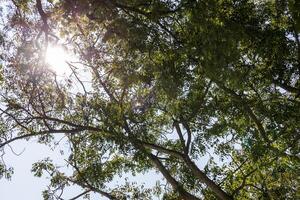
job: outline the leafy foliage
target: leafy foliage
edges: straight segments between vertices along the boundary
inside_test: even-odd
[[[1,148],[18,139],[38,137],[40,142],[51,146],[56,144],[55,134],[60,133],[66,136],[71,153],[65,163],[74,171],[69,176],[48,160],[33,164],[33,171],[37,177],[46,171],[51,178],[49,189],[43,193],[44,199],[60,199],[59,191],[70,185],[78,185],[85,190],[82,194],[88,198],[89,192],[95,192],[110,199],[152,199],[155,195],[163,199],[296,199],[299,191],[299,161],[300,81],[299,2],[294,0],[284,1],[213,0],[209,1],[175,0],[155,0],[147,1],[133,0],[113,1],[78,0],[40,1],[27,0],[23,1],[7,1],[7,15],[2,17],[5,22],[1,36],[3,72],[0,107],[2,120],[7,126],[1,135]],[[60,43],[80,60],[67,63],[72,73],[60,78],[45,61],[45,52],[49,45]],[[128,181],[122,186],[110,187],[106,184],[127,173],[140,176],[154,170],[160,173],[166,186],[158,184],[152,189]]]

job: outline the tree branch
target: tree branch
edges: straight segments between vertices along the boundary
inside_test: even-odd
[[[168,171],[159,160],[157,157],[150,153],[147,154],[147,156],[153,164],[162,174],[171,185],[173,187],[174,191],[178,192],[181,198],[185,200],[198,200],[200,199],[191,194],[186,191],[171,175]]]
[[[93,190],[89,189],[76,196],[68,200],[75,200],[88,193],[92,191]]]
[[[180,159],[183,159],[183,154],[180,153],[180,152],[173,150],[162,147],[158,145],[145,142],[141,141],[139,141],[144,147],[148,148],[153,149],[166,154],[171,155]]]
[[[92,186],[84,176],[80,170],[77,166],[76,164],[71,164],[73,163],[68,162],[77,172],[83,179],[84,181],[84,183],[78,182],[80,181],[70,179],[68,178],[69,181],[74,183],[80,186],[88,188],[90,190],[100,194],[105,197],[112,200],[117,200],[117,198],[110,194],[111,193],[106,192],[94,187],[95,186]]]
[[[185,140],[182,133],[180,126],[178,121],[174,121],[173,125],[175,126],[176,131],[178,135],[183,149],[186,154],[186,147]]]
[[[249,116],[253,121],[257,128],[261,136],[268,145],[271,143],[268,137],[262,124],[255,114],[254,113],[248,104],[241,96],[237,94],[232,90],[228,88],[224,85],[218,81],[214,81],[218,86],[233,97],[233,98],[242,103],[242,105]],[[258,138],[256,135],[255,137],[258,139]]]
[[[59,130],[47,130],[38,132],[30,133],[32,134],[27,134],[15,137],[8,140],[0,144],[0,148],[4,147],[4,146],[13,142],[17,140],[25,139],[31,137],[39,136],[47,134],[56,134],[61,133],[72,134],[80,132],[84,130],[85,129],[76,129],[66,130],[63,129]]]

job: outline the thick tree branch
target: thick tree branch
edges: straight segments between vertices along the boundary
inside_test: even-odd
[[[206,174],[199,169],[196,164],[192,161],[188,155],[179,153],[179,152],[173,150],[167,149],[163,147],[153,144],[143,142],[143,145],[148,148],[154,149],[160,152],[162,152],[167,154],[172,155],[184,161],[191,171],[198,179],[209,187],[216,195],[219,199],[226,200],[232,200],[232,197],[222,190],[220,186],[215,183],[215,182],[208,178]]]
[[[124,119],[124,128],[127,133],[128,133],[130,142],[138,149],[144,153],[150,160],[153,165],[154,166],[159,170],[164,177],[171,185],[174,191],[178,192],[181,198],[181,199],[186,200],[199,200],[199,199],[188,192],[173,178],[169,172],[163,165],[158,158],[151,153],[149,153],[145,147],[156,147],[154,146],[159,147],[155,145],[150,145],[149,143],[145,143],[145,144],[140,141],[133,136],[129,126],[125,118]],[[174,155],[179,155],[175,153],[174,153]],[[163,149],[162,147],[161,150]]]
[[[45,31],[45,33],[48,33],[49,29],[48,22],[47,23],[48,18],[47,14],[44,11],[42,5],[41,0],[36,0],[36,7],[38,11],[38,12],[40,15],[43,22],[43,31]]]
[[[85,191],[74,197],[68,200],[75,200],[81,197],[86,194],[87,194],[93,190],[89,189]]]
[[[188,200],[199,200],[199,198],[198,198],[193,195],[189,193],[172,177],[168,171],[159,160],[157,157],[150,153],[146,154],[154,166],[159,170],[166,179],[172,186],[174,190],[175,191],[179,193],[181,199]]]
[[[184,158],[183,157],[183,156],[184,155],[179,152],[174,150],[168,149],[164,147],[162,147],[158,145],[145,142],[141,141],[139,141],[144,147],[148,148],[153,149],[166,154],[171,155],[180,159]]]
[[[199,180],[207,185],[216,195],[219,199],[224,200],[233,200],[232,196],[229,195],[221,189],[222,188],[218,185],[208,177],[207,176],[205,173],[200,170],[197,166],[190,158],[190,157],[185,155],[184,158],[185,163],[188,165],[191,171]]]
[[[183,119],[182,118],[182,123],[187,132],[187,141],[185,150],[185,154],[188,155],[189,153],[190,148],[191,144],[192,137],[192,133],[188,123]]]
[[[183,149],[186,154],[187,147],[186,149],[186,147],[185,140],[183,136],[183,133],[182,132],[178,121],[174,121],[173,125],[175,126],[176,131],[178,135]]]

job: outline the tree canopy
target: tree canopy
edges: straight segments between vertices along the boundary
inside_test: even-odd
[[[4,152],[6,146],[17,140],[38,138],[40,143],[52,146],[59,144],[55,135],[62,134],[66,136],[71,152],[66,163],[72,171],[71,175],[64,172],[48,158],[33,164],[32,171],[36,177],[48,172],[51,179],[49,188],[43,192],[43,199],[63,199],[60,191],[69,186],[78,185],[84,192],[72,199],[76,199],[94,192],[109,199],[195,199],[299,199],[299,185],[300,93],[300,2],[296,0],[142,0],[4,0],[1,6],[0,43],[1,47],[0,132],[0,151]],[[72,54],[77,60],[67,62],[70,74],[60,75],[46,63],[47,47],[59,45]],[[152,188],[130,182],[118,187],[109,185],[116,177],[126,173],[139,176],[155,170],[162,181]],[[0,161],[0,175],[9,178],[12,169]]]

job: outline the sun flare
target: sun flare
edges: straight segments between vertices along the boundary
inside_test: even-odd
[[[63,47],[59,46],[48,46],[46,53],[45,60],[46,62],[53,71],[58,75],[62,75],[66,74],[70,72],[70,69],[68,63],[69,62],[72,60],[72,57]]]

